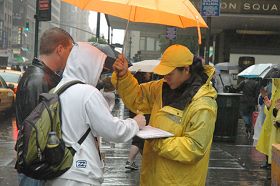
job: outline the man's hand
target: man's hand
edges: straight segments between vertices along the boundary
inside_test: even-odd
[[[139,128],[140,129],[144,128],[146,124],[146,120],[143,114],[139,114],[137,115],[133,118],[137,123]]]
[[[116,73],[117,73],[119,77],[122,77],[127,73],[128,69],[128,63],[123,54],[121,54],[121,56],[120,54],[113,65],[113,68]]]
[[[275,103],[275,108],[278,110],[280,110],[280,99],[277,99]]]

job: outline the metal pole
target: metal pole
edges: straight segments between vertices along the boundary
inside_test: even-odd
[[[110,26],[108,26],[108,44],[110,44],[110,34],[111,36],[110,30]]]
[[[98,11],[97,16],[97,23],[96,30],[96,34],[97,42],[99,40],[100,36],[100,14]]]
[[[131,58],[131,54],[132,42],[132,38],[130,36],[129,41],[129,57],[128,55],[130,61]]]
[[[111,28],[111,41],[110,39],[111,43],[109,44],[113,44],[112,40],[113,42],[113,28]]]
[[[35,21],[35,36],[34,51],[34,57],[38,57],[38,42],[39,26],[39,18],[38,20],[39,12],[39,0],[36,0],[36,14],[34,15]]]
[[[209,15],[207,18],[207,22],[208,28],[206,36],[206,43],[205,58],[205,64],[209,64],[209,55],[210,45],[211,29],[211,18]]]

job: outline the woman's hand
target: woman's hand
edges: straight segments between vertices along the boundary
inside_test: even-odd
[[[121,54],[121,56],[120,54],[113,65],[113,68],[116,73],[117,73],[119,77],[122,77],[127,73],[128,69],[128,63],[125,57],[123,57],[125,56]]]

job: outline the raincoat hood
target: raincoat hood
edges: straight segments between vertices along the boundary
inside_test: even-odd
[[[73,47],[68,58],[65,69],[63,73],[63,76],[61,81],[57,87],[58,88],[67,82],[74,80],[79,80],[87,84],[89,84],[95,87],[96,87],[99,78],[103,69],[103,67],[105,60],[107,56],[105,54],[95,47],[85,42],[78,42],[77,45],[73,46]]]
[[[195,100],[203,96],[207,96],[210,97],[215,98],[217,97],[217,93],[215,89],[212,87],[211,82],[212,79],[215,73],[215,68],[209,65],[204,65],[204,72],[207,74],[208,78],[205,84],[199,89],[197,93],[193,98],[193,100]]]

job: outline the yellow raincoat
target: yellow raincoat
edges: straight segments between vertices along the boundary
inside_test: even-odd
[[[272,144],[279,143],[280,143],[280,129],[273,126],[274,121],[275,123],[275,118],[273,115],[273,109],[275,106],[275,101],[280,98],[280,79],[273,79],[272,95],[271,100],[271,104],[270,109],[265,108],[264,113],[265,111],[266,116],[261,132],[260,137],[256,146],[256,149],[260,152],[268,156],[268,163],[271,163],[272,148]]]
[[[141,172],[141,185],[146,186],[180,185],[185,186],[205,185],[207,173],[210,152],[217,113],[217,105],[215,99],[217,94],[210,81],[214,73],[213,67],[205,66],[205,71],[209,77],[207,81],[198,91],[194,96],[190,104],[186,106],[184,110],[180,110],[169,106],[162,107],[162,90],[163,80],[155,81],[146,83],[139,86],[136,80],[129,71],[126,75],[118,80],[118,92],[127,107],[131,110],[135,112],[139,110],[146,114],[151,113],[150,125],[173,133],[176,136],[164,139],[146,140],[144,147]],[[116,86],[116,74],[112,75],[112,83]]]

